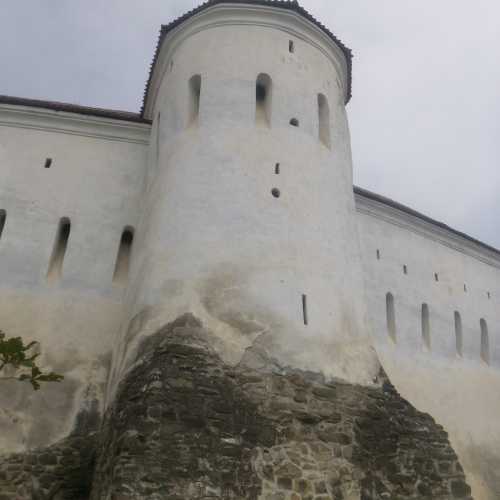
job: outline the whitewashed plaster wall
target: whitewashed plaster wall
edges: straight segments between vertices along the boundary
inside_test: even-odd
[[[420,410],[427,412],[445,427],[466,471],[476,500],[492,500],[500,497],[500,360],[500,255],[442,228],[380,202],[358,195],[356,199],[358,212],[358,225],[363,254],[367,304],[376,348],[381,362],[397,389]],[[386,310],[386,295],[389,291],[394,297],[396,328],[396,343],[389,337]],[[481,358],[481,333],[480,322],[482,318],[487,322],[490,354],[489,366]],[[431,347],[427,348],[422,338],[421,305],[428,304]],[[457,354],[454,315],[455,311],[460,312],[463,332],[463,355]]]
[[[161,49],[146,106],[146,116],[155,121],[150,125],[8,105],[0,105],[0,206],[8,215],[0,241],[0,328],[10,334],[41,340],[44,366],[66,374],[63,386],[51,386],[38,393],[14,384],[0,390],[0,450],[9,451],[52,442],[68,433],[78,411],[93,401],[112,400],[113,392],[141,340],[183,312],[194,312],[216,335],[216,347],[229,362],[238,362],[252,342],[267,349],[284,363],[367,384],[379,368],[370,346],[375,345],[381,362],[401,394],[445,426],[473,484],[476,499],[498,498],[499,443],[500,289],[500,259],[495,254],[389,206],[359,196],[354,204],[349,133],[345,111],[346,63],[340,50],[321,30],[294,13],[271,8],[227,5],[213,7],[189,20],[169,34]],[[61,281],[47,284],[47,269],[60,217],[71,218],[71,230]],[[125,225],[136,228],[128,287],[111,284],[119,241]],[[268,123],[256,123],[256,78],[264,72],[273,80]],[[322,93],[329,99],[331,150],[319,140],[318,94]],[[200,111],[193,123],[189,81],[194,74],[201,76]],[[490,366],[480,360],[480,318],[488,321],[490,347]],[[386,292],[395,296],[396,343],[387,336]],[[420,306],[425,302],[430,309],[431,349],[422,346]],[[464,341],[462,358],[456,355],[453,318],[455,310],[461,313]],[[302,296],[307,295],[308,325],[304,324]],[[113,349],[112,373],[106,394],[104,388]],[[43,168],[46,157],[54,161],[49,169]],[[272,188],[280,189],[280,198],[272,197]],[[290,126],[290,118],[299,120],[299,127]]]
[[[3,105],[0,110],[0,208],[6,211],[6,221],[0,239],[0,328],[9,336],[21,336],[26,340],[34,339],[40,342],[43,367],[65,374],[65,382],[48,386],[38,393],[17,382],[3,383],[0,392],[0,449],[5,452],[52,442],[68,433],[78,411],[91,404],[99,406],[108,371],[112,344],[122,316],[123,288],[112,284],[113,271],[123,227],[137,225],[139,195],[142,190],[150,125],[21,106]],[[53,283],[47,282],[47,271],[61,216],[71,219],[71,229],[61,279]],[[51,168],[44,168],[46,158],[52,158]]]
[[[114,380],[119,380],[127,358],[141,339],[186,311],[198,315],[220,340],[219,350],[228,361],[236,364],[253,342],[263,346],[284,363],[364,382],[371,381],[378,367],[366,340],[366,321],[359,245],[356,233],[350,143],[345,109],[347,69],[343,52],[324,32],[299,15],[276,8],[242,5],[217,5],[188,20],[167,36],[161,49],[146,104],[146,117],[154,119],[151,145],[148,181],[132,272],[133,283],[128,291],[132,322],[122,333]],[[272,104],[268,123],[256,123],[256,79],[264,72],[273,82],[268,96]],[[329,133],[335,146],[330,149],[319,140],[318,96],[321,92],[327,97],[330,109]],[[189,82],[193,75],[201,75],[200,113],[194,122],[189,121],[192,111]],[[303,316],[302,295],[307,295],[307,326]],[[271,194],[273,187],[281,190],[279,199]],[[299,120],[299,127],[289,125],[292,118]]]

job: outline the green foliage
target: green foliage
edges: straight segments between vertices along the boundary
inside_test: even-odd
[[[5,367],[10,367],[17,371],[15,376],[4,377],[0,376],[0,380],[10,380],[26,381],[30,383],[35,391],[40,389],[40,382],[59,382],[64,378],[62,375],[52,372],[44,374],[36,364],[39,353],[33,354],[29,351],[38,343],[34,341],[25,345],[21,337],[6,338],[5,332],[0,331],[0,374]]]

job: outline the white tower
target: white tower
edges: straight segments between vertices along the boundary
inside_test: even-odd
[[[145,99],[144,116],[153,120],[147,180],[141,219],[134,242],[131,282],[129,287],[130,323],[124,326],[123,344],[128,347],[184,312],[193,312],[222,340],[216,347],[229,362],[237,362],[250,344],[257,342],[284,364],[365,381],[375,370],[368,353],[363,284],[353,196],[351,152],[345,106],[350,94],[350,52],[338,40],[294,2],[248,1],[211,1],[168,26],[163,27]]]

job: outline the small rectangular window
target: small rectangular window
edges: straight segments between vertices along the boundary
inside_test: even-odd
[[[289,51],[290,53],[294,53],[295,49],[294,42],[295,41],[289,40]]]
[[[52,164],[52,158],[46,158],[44,168],[50,168]]]

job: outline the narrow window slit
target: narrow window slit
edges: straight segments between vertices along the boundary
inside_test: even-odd
[[[491,294],[488,290],[487,295],[488,299],[491,299]]]
[[[50,168],[52,164],[52,158],[46,158],[44,166],[44,168]]]
[[[256,108],[255,115],[256,123],[259,125],[269,126],[271,122],[272,81],[269,75],[262,73],[257,76],[255,89],[256,95]]]
[[[489,340],[488,326],[486,322],[483,318],[480,320],[481,338],[481,349],[480,353],[482,361],[489,365],[490,361]]]
[[[463,357],[463,330],[461,316],[459,312],[455,310],[454,317],[455,332],[456,348],[456,352],[458,356]]]
[[[408,274],[408,270],[407,265],[403,265],[403,272],[406,276]]]
[[[389,337],[395,344],[397,339],[396,336],[396,324],[395,313],[394,298],[391,293],[386,293],[386,310],[387,326]]]
[[[115,268],[113,278],[113,283],[118,284],[122,284],[126,283],[129,274],[130,260],[134,236],[134,229],[128,226],[123,230],[116,259]]]
[[[7,213],[6,212],[4,209],[0,209],[0,237],[2,236],[4,229],[5,226]]]
[[[318,94],[318,109],[319,131],[319,139],[327,148],[331,149],[330,126],[330,111],[328,101],[324,94]]]
[[[421,309],[421,318],[422,338],[424,346],[429,350],[431,349],[430,324],[429,313],[429,309],[428,305],[424,303]]]
[[[438,273],[435,273],[434,276],[435,281],[438,282],[439,282],[439,277]]]
[[[160,134],[161,118],[161,114],[159,111],[157,116],[156,131],[156,155],[157,165],[159,161],[160,143]]]
[[[307,295],[303,294],[302,297],[302,305],[303,319],[304,325],[308,326],[308,318],[307,299]]]
[[[64,217],[60,220],[57,232],[47,274],[47,278],[50,283],[55,282],[61,278],[64,259],[67,248],[71,227],[70,218]]]
[[[467,286],[465,283],[463,287],[465,293],[466,291],[467,293]]]
[[[290,53],[294,53],[295,49],[294,42],[293,40],[289,40],[289,51]]]
[[[380,255],[380,250],[378,249],[377,248],[376,253],[377,260],[380,260],[381,254]]]
[[[201,75],[195,75],[190,78],[189,82],[190,104],[190,108],[189,125],[196,124],[198,121],[200,105],[201,87]]]
[[[278,175],[280,174],[280,163],[276,163],[275,168],[275,174]]]

